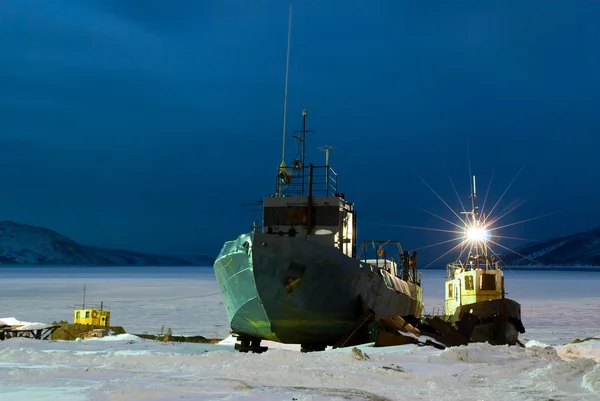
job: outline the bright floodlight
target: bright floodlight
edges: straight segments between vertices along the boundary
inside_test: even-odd
[[[489,240],[490,240],[491,236],[490,232],[487,230],[483,228],[477,227],[471,227],[467,230],[466,234],[467,240],[474,242],[485,242]]]

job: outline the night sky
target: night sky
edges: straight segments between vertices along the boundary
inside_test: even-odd
[[[447,176],[452,177],[464,203],[469,201],[469,161],[478,179],[481,202],[495,170],[486,209],[490,209],[524,164],[522,172],[494,212],[498,216],[520,202],[529,201],[501,221],[506,224],[555,212],[562,213],[502,229],[501,235],[538,240],[600,226],[599,158],[600,136],[600,2],[582,0],[425,2],[421,1],[271,0],[3,0],[0,4],[0,124],[0,218],[51,228],[84,244],[159,253],[196,253],[216,256],[224,242],[247,230],[261,214],[242,205],[272,194],[276,169],[281,159],[281,138],[288,14],[290,3],[294,8],[288,106],[288,132],[300,128],[302,108],[309,111],[308,160],[321,165],[325,155],[316,148],[333,144],[331,163],[340,176],[340,191],[357,204],[360,238],[397,238],[410,250],[450,239],[450,234],[397,227],[393,224],[452,230],[452,226],[418,208],[452,221],[458,220],[412,171],[419,173],[455,210],[461,208]],[[426,262],[444,253],[448,244],[422,251]],[[288,163],[295,157],[292,141],[288,140]],[[519,246],[523,241],[501,239],[506,246]]]

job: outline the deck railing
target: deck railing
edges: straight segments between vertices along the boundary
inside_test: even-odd
[[[74,305],[74,309],[79,310],[104,310],[108,311],[109,307],[105,304],[104,303],[98,304],[85,303],[85,305],[81,304],[76,304]]]
[[[338,174],[329,166],[311,166],[313,165],[297,169],[286,168],[286,172],[290,177],[288,184],[283,180],[279,170],[276,180],[276,192],[278,196],[308,196],[312,185],[312,196],[331,196],[337,193],[338,183]]]

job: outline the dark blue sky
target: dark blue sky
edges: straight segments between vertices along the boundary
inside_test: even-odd
[[[0,55],[0,146],[1,218],[50,227],[84,244],[157,252],[217,254],[223,242],[248,229],[257,215],[239,206],[272,193],[273,175],[280,160],[282,109],[288,6],[294,4],[287,129],[299,129],[302,108],[309,109],[309,158],[320,163],[324,155],[315,148],[327,144],[335,146],[331,158],[345,194],[358,205],[360,237],[398,237],[411,250],[449,238],[446,234],[376,225],[372,223],[451,228],[448,224],[417,210],[416,205],[448,219],[453,216],[410,170],[418,171],[454,208],[458,205],[444,168],[448,169],[464,199],[469,200],[467,141],[482,196],[496,165],[490,198],[496,200],[523,164],[527,165],[498,208],[499,212],[524,199],[531,201],[503,220],[508,223],[568,208],[569,212],[507,228],[502,234],[536,240],[600,226],[598,151],[600,147],[600,3],[592,1],[473,1],[453,2],[391,1],[339,1],[157,0],[5,0],[0,5],[0,33],[3,39]],[[424,258],[442,253],[449,247],[441,246]]]

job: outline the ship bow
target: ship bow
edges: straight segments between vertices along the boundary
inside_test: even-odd
[[[223,247],[214,264],[214,270],[217,282],[221,290],[227,315],[232,331],[239,335],[245,335],[260,338],[275,340],[271,332],[270,323],[263,305],[258,295],[254,275],[253,257],[252,253],[253,233],[240,235],[236,240],[226,242]]]

